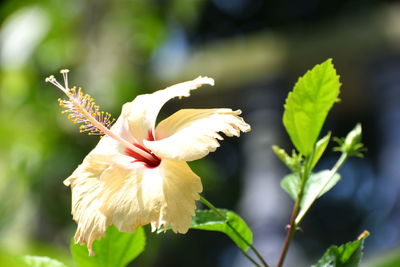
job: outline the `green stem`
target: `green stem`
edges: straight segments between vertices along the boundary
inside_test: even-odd
[[[256,248],[245,239],[236,229],[233,225],[232,226],[228,220],[227,224],[233,231],[245,244],[249,246],[249,248],[253,251],[264,267],[269,267],[268,265]],[[200,196],[200,201],[213,211],[219,216],[223,219],[225,220],[226,218],[214,205],[204,198],[205,197]],[[256,266],[261,267],[261,265],[254,260],[247,252],[240,248],[242,253]]]
[[[344,163],[347,159],[348,158],[348,154],[346,153],[342,153],[341,157],[338,160],[334,166],[331,170],[331,171],[333,174],[337,173],[340,168]]]

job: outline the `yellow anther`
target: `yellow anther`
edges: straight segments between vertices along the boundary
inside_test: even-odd
[[[65,84],[65,87],[58,83],[53,75],[46,78],[46,82],[51,82],[63,91],[67,95],[69,99],[65,100],[60,98],[58,100],[59,106],[63,108],[61,112],[62,114],[66,113],[68,118],[75,124],[81,124],[79,127],[79,131],[88,133],[92,135],[104,134],[106,132],[100,124],[101,124],[108,129],[115,120],[108,112],[100,111],[100,107],[94,102],[94,98],[84,92],[81,87],[74,86],[70,89],[67,82],[67,73],[69,73],[69,69],[63,69],[59,71],[63,76]]]

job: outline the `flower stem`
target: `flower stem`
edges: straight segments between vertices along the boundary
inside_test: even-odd
[[[245,244],[249,246],[249,247],[255,254],[260,261],[261,261],[262,265],[261,265],[254,260],[247,252],[240,248],[243,255],[251,261],[254,265],[259,267],[263,266],[265,267],[269,267],[268,265],[256,248],[245,239],[229,221],[225,222],[233,231]],[[214,205],[204,198],[204,197],[200,196],[200,201],[213,211],[220,217],[225,220],[226,218]]]

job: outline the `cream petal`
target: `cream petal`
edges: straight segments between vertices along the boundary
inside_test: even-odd
[[[103,170],[111,163],[111,159],[117,159],[125,161],[131,161],[132,159],[124,154],[125,147],[121,145],[118,141],[108,136],[102,136],[99,142],[96,146],[87,156],[84,160],[82,164],[87,168],[91,169],[91,164],[88,164],[87,161],[96,162],[96,168],[100,163],[100,166],[104,166]],[[126,121],[124,121],[122,115],[118,119],[110,129],[112,131],[128,141],[133,142],[133,138],[127,129]],[[69,186],[73,180],[77,179],[78,175],[72,175],[63,181],[66,186]],[[95,160],[91,159],[95,156]]]
[[[97,164],[101,164],[99,163],[102,162],[102,166],[108,166],[112,162],[111,158],[118,158],[122,157],[124,161],[129,161],[132,159],[124,154],[125,147],[117,141],[106,135],[102,136],[100,140],[96,146],[87,156],[84,160],[82,164],[89,160],[92,161],[91,159],[95,156]],[[133,137],[128,130],[127,122],[123,118],[121,115],[110,129],[112,131],[126,140],[133,143]],[[72,175],[65,180],[64,181],[64,185],[69,186],[72,181],[78,177],[77,175]],[[90,168],[90,164],[85,163],[86,168]]]
[[[127,232],[133,232],[137,227],[151,223],[153,230],[160,228],[163,224],[166,229],[169,225],[174,232],[185,233],[188,229],[195,211],[195,200],[199,200],[199,194],[202,190],[200,178],[194,173],[186,163],[168,159],[163,159],[158,167],[154,168],[148,168],[138,163],[127,165],[116,164],[103,173],[101,180],[103,184],[103,188],[101,194],[102,212],[120,231]]]
[[[122,114],[129,124],[129,129],[138,143],[142,145],[142,139],[149,139],[149,134],[153,134],[156,118],[162,106],[169,100],[175,97],[187,97],[190,95],[190,91],[199,87],[205,84],[214,85],[214,80],[211,78],[201,76],[193,80],[174,85],[163,90],[160,90],[150,94],[139,95],[131,102],[124,104],[122,111]]]
[[[110,224],[106,216],[99,211],[100,203],[98,196],[101,191],[100,175],[112,165],[114,161],[125,163],[131,162],[132,158],[124,155],[119,152],[123,149],[118,142],[107,136],[101,138],[98,144],[85,158],[82,163],[64,182],[64,185],[71,186],[72,200],[72,211],[73,219],[77,222],[78,226],[75,236],[75,241],[81,244],[88,244],[89,254],[93,255],[92,246],[93,241],[101,238],[104,234],[108,225]],[[124,135],[123,122],[121,117],[111,129],[120,135]],[[127,137],[126,132],[124,137]]]
[[[78,226],[75,236],[75,242],[82,244],[87,244],[90,254],[93,255],[92,246],[93,241],[101,238],[104,234],[109,224],[106,217],[99,211],[100,201],[97,199],[101,189],[99,177],[100,177],[101,173],[111,164],[101,157],[97,158],[96,155],[89,154],[84,161],[64,183],[65,183],[71,186],[72,198],[72,211],[73,219],[77,222]]]
[[[241,131],[246,132],[250,131],[250,126],[240,116],[241,110],[232,111],[231,109],[182,109],[172,115],[158,124],[156,131],[156,141],[150,141],[144,140],[144,145],[159,157],[175,159],[181,161],[191,161],[199,159],[216,150],[220,145],[218,141],[223,139],[219,132],[223,133],[227,136],[239,136]]]

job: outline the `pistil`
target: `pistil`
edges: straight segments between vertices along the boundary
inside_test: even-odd
[[[152,168],[156,167],[160,164],[161,160],[160,158],[153,154],[148,150],[141,146],[137,144],[134,144],[134,147],[135,146],[152,157],[151,161],[146,158],[142,157],[142,155],[137,153],[129,148],[126,148],[124,152],[127,155],[134,158],[135,160],[132,162],[141,162],[145,163],[148,167]]]

